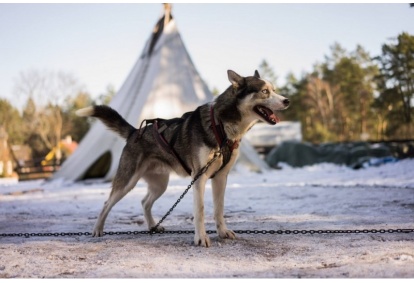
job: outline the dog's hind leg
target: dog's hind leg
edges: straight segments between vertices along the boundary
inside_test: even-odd
[[[225,222],[224,215],[224,196],[226,187],[227,179],[227,173],[223,172],[219,172],[212,180],[213,195],[214,209],[214,217],[216,224],[217,231],[220,237],[223,238],[236,239],[236,234],[232,230],[228,230]]]
[[[112,184],[112,190],[108,199],[105,203],[96,223],[92,235],[94,237],[99,237],[103,236],[103,230],[106,219],[110,211],[115,204],[124,197],[127,193],[133,189],[138,181],[142,174],[141,170],[135,171],[135,166],[132,168],[128,166],[123,166],[121,162]]]
[[[166,190],[168,185],[169,179],[169,173],[155,174],[157,173],[148,173],[143,176],[143,179],[147,182],[148,186],[148,190],[146,196],[142,200],[142,205],[144,213],[145,218],[147,222],[148,228],[150,231],[156,225],[151,210],[154,203]],[[164,228],[162,226],[158,226],[156,231],[164,231]]]

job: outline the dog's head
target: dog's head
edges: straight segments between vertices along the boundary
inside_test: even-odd
[[[231,70],[228,70],[228,78],[232,85],[233,93],[237,97],[239,110],[243,113],[248,114],[257,119],[272,125],[274,125],[280,121],[276,114],[276,112],[287,108],[290,103],[289,99],[277,94],[273,85],[269,82],[261,78],[257,70],[255,72],[253,76],[243,77]]]

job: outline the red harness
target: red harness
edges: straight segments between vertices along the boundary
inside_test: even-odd
[[[211,125],[214,134],[220,148],[221,149],[226,143],[229,148],[230,152],[231,152],[239,147],[239,140],[232,141],[228,139],[226,134],[224,130],[224,127],[220,120],[218,124],[217,124],[214,117],[214,109],[212,104],[210,107],[210,111]]]

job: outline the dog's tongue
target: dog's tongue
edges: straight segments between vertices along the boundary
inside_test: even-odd
[[[273,112],[272,110],[264,106],[258,105],[253,108],[254,111],[260,116],[268,123],[272,125],[274,125],[281,121],[280,120]]]
[[[280,120],[273,112],[273,111],[265,107],[261,108],[265,111],[268,116],[270,121],[274,122],[275,124],[279,122],[280,122]]]

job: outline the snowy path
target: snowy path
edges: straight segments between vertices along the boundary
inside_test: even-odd
[[[216,235],[212,235],[212,247],[207,249],[193,246],[192,235],[118,236],[106,236],[98,239],[85,236],[58,238],[0,238],[0,277],[160,277],[388,277],[414,278],[414,233],[406,234],[329,235],[240,235],[235,241],[218,239]],[[414,160],[405,160],[397,163],[355,171],[347,168],[324,164],[300,169],[285,167],[281,170],[265,174],[256,174],[245,172],[241,168],[230,176],[225,198],[225,216],[230,229],[377,229],[414,228]],[[27,232],[87,232],[91,231],[97,216],[109,193],[109,184],[64,184],[57,182],[47,184],[37,181],[0,186],[0,233]],[[145,183],[139,183],[135,189],[114,207],[106,222],[105,231],[146,230],[140,202],[145,193]],[[192,230],[192,195],[191,190],[164,224],[168,230]],[[156,218],[160,218],[170,207],[189,183],[189,179],[172,178],[168,191],[155,203],[153,211]],[[211,188],[207,187],[205,199],[207,229],[213,229]],[[42,189],[28,194],[14,195],[17,191]]]

